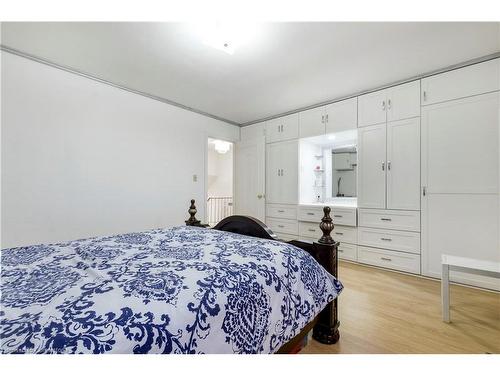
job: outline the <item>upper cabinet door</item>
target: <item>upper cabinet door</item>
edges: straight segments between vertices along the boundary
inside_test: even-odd
[[[454,70],[422,79],[422,90],[421,94],[422,105],[427,105],[470,96],[496,91],[500,89],[500,59],[495,59],[489,61]]]
[[[358,106],[357,97],[345,100],[328,105],[325,110],[326,128],[326,133],[339,132],[352,129],[356,129],[357,125],[357,115],[358,117],[357,108]]]
[[[382,90],[371,93],[359,96],[358,99],[358,127],[361,127],[378,124],[386,122],[387,104],[387,90]]]
[[[325,107],[320,107],[304,111],[299,113],[299,137],[301,138],[314,136],[321,135],[325,134]]]
[[[363,208],[380,208],[385,209],[386,195],[386,124],[380,124],[372,126],[360,128],[358,130],[358,207]]]
[[[420,116],[420,81],[414,81],[408,83],[392,87],[387,90],[387,121],[395,121]]]
[[[299,127],[298,118],[298,114],[290,114],[292,115],[285,116],[275,119],[266,122],[266,142],[268,143],[286,140],[294,139],[298,138],[298,131]]]
[[[387,123],[387,209],[416,210],[420,210],[420,117]]]

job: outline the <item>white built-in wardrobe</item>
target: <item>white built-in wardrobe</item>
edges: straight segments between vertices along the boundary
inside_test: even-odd
[[[337,103],[260,123],[242,129],[242,140],[252,134],[265,135],[266,149],[266,221],[287,234],[287,239],[299,237],[301,224],[300,211],[305,209],[299,203],[299,139],[354,127],[358,129],[358,194],[356,216],[342,228],[350,231],[349,256],[344,259],[406,272],[439,278],[442,253],[500,262],[500,209],[499,205],[500,179],[500,120],[500,59],[493,59],[369,93]],[[451,275],[454,281],[500,290],[499,280],[457,273]]]

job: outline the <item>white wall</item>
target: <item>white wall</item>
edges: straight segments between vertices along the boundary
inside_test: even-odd
[[[46,243],[93,236],[181,225],[186,218],[190,197],[204,203],[205,165],[207,136],[233,141],[239,139],[239,128],[222,122],[10,54],[1,51],[2,64],[1,131],[2,177],[1,248],[40,243]],[[198,217],[204,218],[204,205],[200,204]],[[199,178],[193,183],[194,173]]]

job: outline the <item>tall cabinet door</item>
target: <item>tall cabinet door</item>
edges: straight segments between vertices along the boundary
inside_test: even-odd
[[[318,107],[320,108],[315,108],[305,111],[299,113],[299,137],[301,138],[314,136],[321,135],[325,135],[325,107]]]
[[[426,194],[422,198],[422,271],[424,275],[440,278],[441,258],[443,254],[500,262],[499,239],[499,120],[500,100],[499,93],[495,92],[427,106],[422,109],[422,184],[426,189]],[[451,276],[453,280],[490,288],[500,289],[498,280],[454,272]]]
[[[263,222],[265,218],[265,136],[259,136],[254,138],[244,140],[235,144],[235,168],[234,191],[234,213],[240,215],[247,215],[257,218]]]
[[[358,207],[365,208],[385,208],[386,200],[386,162],[386,124],[371,126],[358,129]]]
[[[358,97],[358,127],[368,126],[387,122],[386,121],[387,101],[387,90],[383,90],[363,95]]]
[[[420,210],[420,117],[411,119],[392,122],[387,124],[387,209]]]
[[[267,145],[266,160],[267,160],[266,177],[266,199],[267,203],[287,204],[298,204],[298,141],[294,141],[280,142]]]

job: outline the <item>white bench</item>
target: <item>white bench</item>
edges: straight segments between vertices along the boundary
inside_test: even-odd
[[[496,262],[486,261],[462,257],[446,255],[442,255],[442,273],[441,286],[442,308],[442,318],[444,322],[450,322],[449,301],[449,271],[452,270],[492,277],[500,278],[500,263]]]

